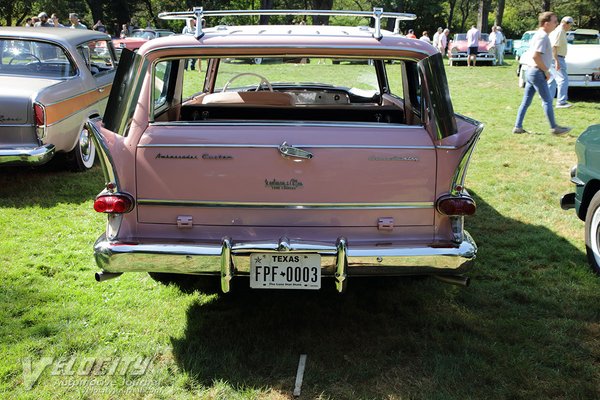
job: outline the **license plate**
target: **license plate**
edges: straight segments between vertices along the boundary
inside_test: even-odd
[[[320,255],[316,254],[265,253],[255,253],[251,255],[250,270],[250,287],[254,289],[293,289],[316,290],[320,289],[321,283],[321,276]]]

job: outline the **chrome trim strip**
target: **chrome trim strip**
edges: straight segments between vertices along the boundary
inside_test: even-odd
[[[464,181],[466,176],[467,168],[470,162],[475,146],[479,139],[485,125],[479,122],[476,130],[470,140],[466,143],[467,148],[464,153],[456,169],[450,186],[449,191],[451,195],[455,196],[459,195],[463,191],[455,189],[459,186],[464,187]]]
[[[429,209],[434,207],[434,202],[414,202],[392,203],[279,203],[275,202],[271,203],[245,202],[211,201],[168,200],[137,198],[137,205],[180,207],[224,208],[243,208],[266,209],[324,209],[328,210],[347,209]]]
[[[46,108],[47,107],[62,103],[69,100],[91,93],[96,92],[100,89],[106,89],[107,87],[112,85],[112,83],[111,83],[100,86],[98,86],[93,89],[75,94],[69,97],[63,98],[59,101],[58,101],[51,103],[46,104]]]
[[[101,120],[97,117],[92,120],[88,120],[85,125],[90,132],[92,132],[92,139],[97,150],[101,164],[106,184],[112,183],[112,191],[120,191],[120,185],[117,172],[116,173],[115,165],[107,145],[102,134],[98,130],[94,122]]]
[[[55,150],[55,145],[51,144],[29,149],[0,149],[0,165],[38,165],[46,163],[54,156]]]
[[[373,54],[369,57],[353,57],[351,56],[342,58],[379,59],[384,59],[395,58],[417,62],[428,57],[432,56],[429,52],[412,47],[396,46],[386,46],[383,48],[379,46],[345,45],[313,45],[309,46],[305,45],[261,45],[259,49],[256,45],[208,45],[202,44],[202,49],[226,49],[228,52],[209,54],[204,53],[205,56],[211,58],[224,58],[254,56],[277,57],[286,54],[272,53],[274,54],[262,53],[257,52],[263,49],[300,49],[306,51],[302,53],[294,53],[293,55],[301,55],[307,57],[315,57],[324,58],[322,54],[310,53],[311,50],[339,50],[339,49],[363,51],[363,54]],[[182,46],[174,46],[155,48],[145,53],[148,54],[176,48],[183,49],[198,50],[197,46],[180,45]],[[425,57],[419,58],[403,56],[381,55],[376,53],[409,52],[419,54]],[[251,54],[236,53],[229,51],[232,49],[253,49],[257,51]],[[182,57],[176,58],[186,58],[187,54],[182,54]],[[340,58],[331,56],[326,58]]]
[[[328,122],[285,121],[263,120],[259,122],[249,122],[240,120],[234,123],[230,122],[196,121],[193,122],[187,121],[151,122],[149,126],[178,126],[182,125],[197,126],[230,126],[234,127],[245,126],[276,126],[319,127],[361,128],[380,129],[413,129],[416,127],[421,128],[417,125],[396,124],[388,123],[378,123],[374,122],[370,123],[366,122],[362,123],[347,122],[349,123],[336,122],[332,123]]]
[[[138,145],[137,148],[271,148],[278,149],[280,145],[254,144],[145,144],[143,145]],[[437,148],[434,146],[400,146],[356,145],[326,145],[304,144],[295,144],[296,147],[320,148],[347,149],[404,149],[433,150]]]

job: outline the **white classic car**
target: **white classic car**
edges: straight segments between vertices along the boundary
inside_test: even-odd
[[[600,88],[600,36],[598,30],[590,29],[578,29],[567,33],[568,47],[567,55],[565,58],[569,80],[569,87]],[[519,87],[525,87],[524,75],[531,58],[531,53],[525,52],[519,61],[519,66],[517,72],[519,79]]]
[[[95,157],[95,149],[85,126],[86,120],[103,115],[116,70],[114,53],[110,36],[96,31],[74,29],[6,27],[0,29],[0,126],[0,166],[11,165],[31,165],[42,164],[50,160],[56,152],[64,152],[70,168],[82,171],[92,167]]]

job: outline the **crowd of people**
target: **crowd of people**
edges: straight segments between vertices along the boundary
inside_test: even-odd
[[[77,13],[69,13],[69,23],[65,25],[61,23],[57,13],[52,13],[50,18],[46,12],[41,12],[36,16],[26,18],[24,27],[54,27],[78,29],[90,29],[82,23]],[[101,32],[107,33],[107,29],[100,19],[92,27],[92,29]]]

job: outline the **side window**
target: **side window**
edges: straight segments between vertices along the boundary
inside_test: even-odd
[[[107,41],[103,40],[91,41],[79,46],[78,51],[84,60],[86,65],[91,73],[94,75],[104,72],[111,71],[115,68],[115,63],[112,57]]]
[[[401,99],[405,98],[404,89],[402,71],[404,63],[400,61],[390,60],[385,63],[386,72],[389,88],[389,92],[396,97]]]
[[[154,75],[153,99],[154,103],[155,114],[167,103],[168,99],[168,93],[170,72],[172,67],[172,61],[162,61],[155,64]]]

